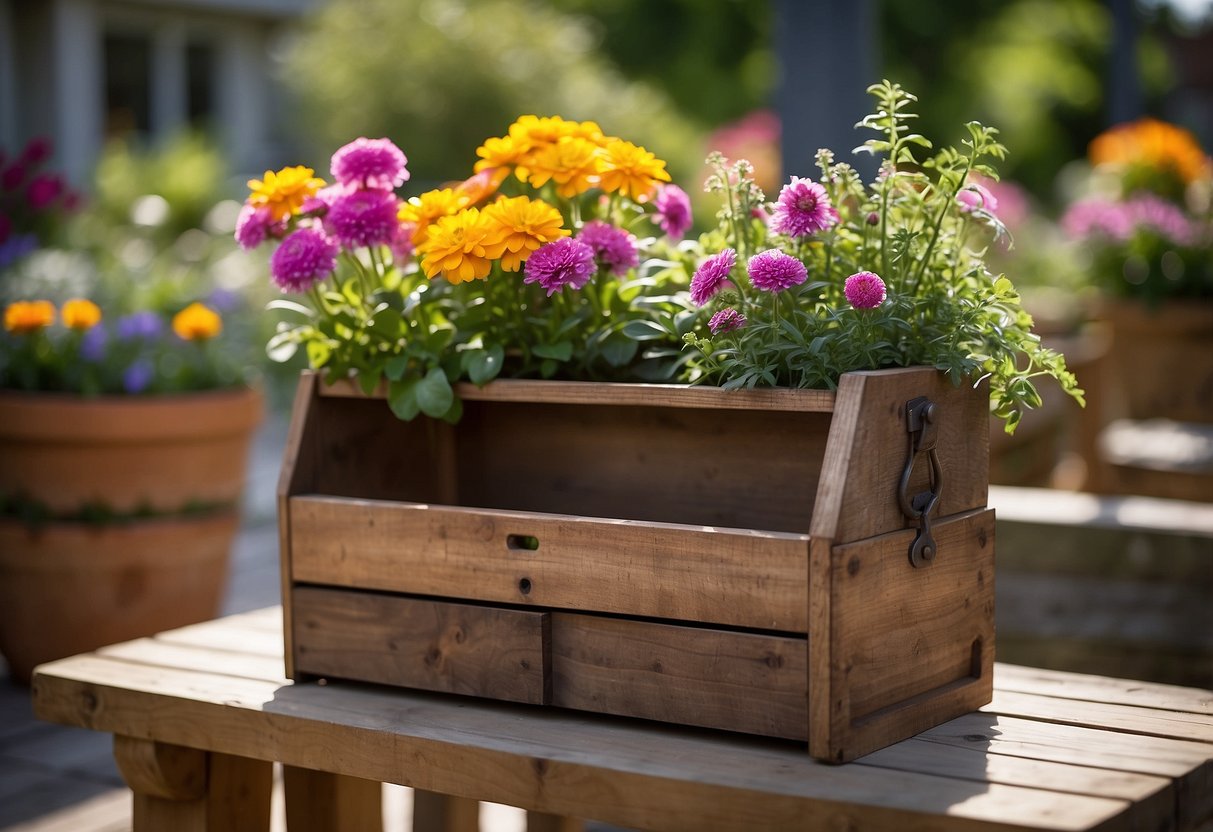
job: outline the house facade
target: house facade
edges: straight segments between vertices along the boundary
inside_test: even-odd
[[[316,4],[315,0],[0,0],[0,146],[12,152],[34,136],[50,136],[56,147],[55,165],[77,186],[87,185],[99,154],[108,138],[127,136],[154,143],[184,128],[204,129],[218,141],[235,170],[256,171],[282,157],[284,99],[274,80],[274,52],[281,47],[292,23]]]

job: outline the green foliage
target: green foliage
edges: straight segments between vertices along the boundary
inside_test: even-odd
[[[406,147],[416,179],[439,182],[452,170],[462,170],[483,138],[523,113],[560,113],[570,119],[595,119],[609,133],[629,136],[638,143],[674,149],[681,155],[666,158],[675,174],[692,170],[701,155],[695,135],[669,98],[647,83],[627,80],[594,50],[594,31],[588,20],[531,0],[334,0],[310,18],[290,54],[288,76],[303,104],[307,136],[325,147],[337,146],[353,134],[391,137]]]
[[[730,387],[761,386],[834,387],[840,374],[853,370],[916,365],[937,366],[958,383],[989,379],[993,411],[1013,430],[1024,409],[1040,405],[1033,378],[1049,374],[1080,401],[1081,393],[1059,354],[1043,348],[1009,278],[989,274],[984,262],[985,244],[1002,230],[995,217],[980,207],[964,206],[958,198],[974,174],[997,178],[991,163],[1006,155],[994,129],[970,121],[959,147],[944,146],[930,155],[931,142],[911,130],[913,96],[888,81],[870,88],[878,109],[856,126],[877,132],[861,149],[883,159],[878,177],[868,186],[846,162],[834,162],[831,152],[819,152],[820,182],[840,216],[839,222],[813,236],[788,237],[751,218],[754,188],[744,165],[727,166],[721,158],[710,159],[718,169],[708,186],[726,193],[719,231],[702,238],[709,251],[731,245],[740,255],[731,279],[737,291],[717,296],[708,310],[733,306],[749,323],[742,329],[709,337],[696,332],[685,338],[702,356],[690,366],[695,379]],[[761,292],[742,274],[748,257],[772,247],[794,256],[807,266],[808,280],[781,292]],[[844,291],[844,280],[863,271],[881,276],[888,297],[875,308],[853,308]]]

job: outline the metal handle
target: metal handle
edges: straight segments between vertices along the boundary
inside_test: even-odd
[[[933,561],[937,551],[931,528],[931,514],[938,504],[942,491],[942,471],[936,450],[938,406],[925,397],[918,397],[906,403],[907,431],[909,436],[907,460],[899,483],[898,496],[902,513],[912,522],[918,524],[918,531],[909,553],[910,562],[915,567],[922,567]],[[921,453],[926,454],[929,465],[929,478],[930,490],[910,496],[908,492],[915,462]]]

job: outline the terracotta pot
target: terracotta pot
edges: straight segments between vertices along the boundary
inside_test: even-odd
[[[155,397],[105,397],[90,399],[51,394],[0,392],[0,495],[40,504],[54,516],[71,517],[90,507],[124,514],[148,510],[157,516],[103,524],[51,521],[29,525],[17,519],[0,520],[0,648],[15,679],[26,681],[35,664],[215,617],[223,595],[230,547],[239,524],[239,502],[246,475],[248,447],[262,410],[262,393],[248,389]]]
[[[1213,422],[1213,300],[1167,301],[1154,310],[1142,303],[1124,300],[1109,300],[1101,303],[1100,316],[1111,326],[1112,342],[1107,366],[1109,391],[1115,398],[1109,416],[1136,419],[1162,418],[1194,422]]]
[[[148,509],[158,512],[175,512],[198,504],[229,505],[238,501],[244,482],[248,442],[262,412],[262,395],[256,388],[152,397],[108,396],[95,398],[5,391],[0,394],[0,496],[19,496],[41,503],[55,513],[73,513],[88,505],[102,505],[119,513]]]
[[[92,526],[76,523],[56,523],[34,528],[14,520],[0,521],[0,647],[14,679],[27,684],[34,667],[40,663],[213,618],[218,613],[226,584],[230,548],[239,525],[239,512],[232,510],[202,517],[153,520],[110,526]]]

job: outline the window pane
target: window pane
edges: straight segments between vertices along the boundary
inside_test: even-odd
[[[150,131],[150,98],[151,44],[148,35],[106,33],[104,40],[105,91],[106,111],[106,135],[110,138],[134,133],[146,137]]]
[[[195,42],[188,45],[186,57],[187,69],[187,80],[188,120],[193,127],[207,128],[214,119],[215,96],[214,83],[215,65],[216,61],[214,46],[208,43]]]

